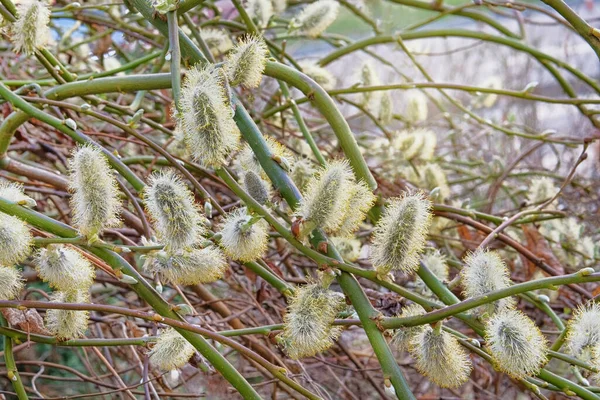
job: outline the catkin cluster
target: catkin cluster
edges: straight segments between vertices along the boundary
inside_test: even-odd
[[[192,284],[213,282],[221,278],[227,266],[224,256],[219,249],[211,245],[207,247],[202,246],[206,240],[204,236],[206,232],[205,219],[201,214],[200,208],[195,202],[193,194],[181,179],[172,171],[166,171],[153,174],[144,192],[144,198],[147,210],[153,222],[159,242],[165,246],[163,250],[150,253],[145,256],[144,269],[151,273],[157,274],[160,279],[171,284]]]
[[[295,216],[300,218],[302,223],[301,236],[317,228],[323,229],[330,233],[337,234],[341,236],[350,236],[356,231],[375,201],[375,197],[369,188],[361,181],[357,182],[347,162],[343,161],[333,161],[310,178],[304,192],[304,197]]]
[[[284,318],[284,330],[278,338],[284,350],[291,358],[296,359],[312,356],[331,347],[341,332],[341,328],[333,326],[334,318],[343,308],[345,303],[343,296],[315,283],[298,288],[290,302],[287,313]]]

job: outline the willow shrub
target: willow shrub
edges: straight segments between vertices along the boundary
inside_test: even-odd
[[[594,298],[599,280],[597,234],[598,171],[585,158],[598,152],[590,132],[600,127],[597,117],[600,85],[557,47],[571,48],[596,67],[600,33],[560,0],[543,0],[546,5],[494,2],[454,5],[404,0],[286,2],[282,0],[212,1],[145,0],[66,2],[0,0],[1,51],[0,184],[0,302],[5,364],[3,390],[17,396],[123,396],[131,398],[190,397],[231,398],[234,391],[244,398],[415,398],[423,395],[518,398],[523,391],[543,399],[560,393],[595,400],[600,370],[600,320]],[[544,45],[539,29],[551,30],[553,48]],[[550,128],[536,114],[561,117]],[[60,372],[70,378],[64,382],[50,378]],[[526,81],[534,73],[542,83]],[[42,371],[32,360],[46,361]]]

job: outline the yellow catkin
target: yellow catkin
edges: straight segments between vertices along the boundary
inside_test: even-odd
[[[337,293],[324,288],[318,284],[310,284],[297,289],[289,305],[287,313],[284,318],[284,327],[279,339],[286,353],[293,359],[299,359],[305,357],[309,357],[324,351],[331,347],[341,332],[341,328],[332,325],[336,316],[343,308],[345,304],[343,296]]]
[[[156,343],[149,354],[151,364],[163,371],[168,371],[183,367],[193,355],[196,349],[190,343],[173,328],[168,328],[160,333]]]

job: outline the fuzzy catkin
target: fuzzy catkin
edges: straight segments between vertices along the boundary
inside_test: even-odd
[[[22,0],[17,5],[17,19],[11,27],[11,39],[14,45],[14,52],[30,55],[34,54],[37,49],[42,47],[47,44],[51,36],[51,33],[48,25],[50,20],[50,11],[46,3],[42,1],[32,0]]]
[[[32,236],[29,229],[24,221],[14,216],[6,214],[0,212],[0,265],[11,266],[17,263],[24,261],[30,253],[32,248]]]
[[[345,161],[333,161],[311,178],[306,188],[304,197],[298,209],[296,215],[302,218],[305,224],[312,228],[316,227],[325,229],[329,232],[334,232],[339,229],[349,208],[353,185],[353,175],[347,162]]]
[[[257,88],[260,84],[267,60],[268,50],[264,41],[261,37],[251,36],[247,36],[238,42],[238,43],[228,55],[225,67],[227,71],[229,82],[232,86],[242,85],[246,88]],[[269,1],[267,0],[258,0],[261,1]]]
[[[149,353],[151,364],[163,371],[168,371],[180,368],[186,364],[195,352],[195,348],[181,335],[174,328],[168,328],[160,333],[156,343]]]
[[[246,144],[236,159],[242,171],[251,171],[265,179],[269,179],[266,173],[262,168],[258,159],[249,145]],[[293,160],[293,155],[288,148],[269,136],[265,137],[266,145],[269,150],[272,159],[284,159],[290,162]]]
[[[235,150],[239,144],[240,132],[233,118],[233,111],[229,105],[229,100],[225,91],[223,72],[212,65],[203,67],[197,66],[189,70],[182,86],[180,104],[181,113],[177,114],[178,127],[183,133],[186,144],[194,160],[207,167],[218,167],[222,165],[231,151]]]
[[[251,221],[252,217],[248,215],[246,210],[244,208],[233,211],[227,215],[221,231],[222,238],[220,243],[226,255],[233,259],[245,262],[253,261],[259,258],[263,255],[267,248],[269,238],[268,233],[269,226],[267,222],[262,219],[255,221]]]
[[[201,249],[194,248],[187,250],[180,250],[171,255],[165,252],[159,252],[159,254],[147,256],[143,267],[146,272],[158,275],[161,281],[175,285],[191,285],[203,283],[210,283],[222,278],[228,266],[227,262],[223,254],[219,248],[211,246]]]
[[[13,267],[0,266],[0,300],[12,300],[16,298],[20,293],[24,287],[24,281],[21,275],[20,271]]]
[[[419,372],[426,376],[433,382],[439,386],[445,388],[455,388],[460,386],[468,380],[472,367],[470,359],[468,355],[454,336],[447,332],[440,330],[435,330],[428,326],[414,336],[410,343],[410,353],[416,360],[416,366]]]
[[[46,328],[55,336],[61,340],[76,339],[84,336],[88,324],[89,316],[89,311],[79,310],[48,309],[45,318]],[[89,303],[89,295],[87,290],[77,289],[74,290],[54,292],[51,297],[51,302],[60,303]]]
[[[515,378],[519,378],[537,374],[547,359],[547,341],[539,329],[532,320],[519,310],[513,309],[506,309],[493,316],[488,322],[486,327],[485,336],[495,367],[499,370]]]
[[[8,181],[0,178],[0,197],[15,203],[31,208],[36,206],[36,201],[32,198],[28,196],[24,193],[24,189],[22,184]]]
[[[207,45],[211,51],[211,53],[215,56],[226,53],[228,51],[234,46],[228,34],[224,31],[219,29],[209,28],[202,28],[200,31],[200,35]]]
[[[164,244],[167,251],[174,251],[187,248],[196,243],[204,232],[204,219],[200,213],[199,207],[195,204],[193,194],[183,182],[171,171],[154,173],[144,191],[144,200],[148,211],[153,221],[160,241]]]
[[[391,200],[384,215],[375,228],[371,256],[371,260],[379,276],[384,276],[393,270],[399,270],[410,274],[418,269],[419,256],[423,251],[429,226],[431,222],[431,202],[420,192],[412,194],[406,194],[402,197]]]
[[[434,276],[442,282],[448,280],[449,274],[449,268],[445,256],[439,252],[439,249],[434,251],[430,251],[423,255],[421,259],[422,263],[432,272]],[[418,277],[415,284],[418,291],[426,296],[433,297],[433,294],[424,282]]]
[[[596,364],[600,359],[599,355],[600,345],[600,305],[592,301],[586,305],[580,307],[576,310],[568,324],[568,332],[565,341],[570,354],[585,362],[592,361]]]
[[[265,205],[269,201],[270,195],[270,189],[267,182],[264,181],[259,175],[252,171],[247,171],[244,175],[244,187],[247,193],[256,201],[261,205]]]
[[[35,258],[35,264],[40,278],[49,284],[53,288],[60,291],[67,291],[75,289],[89,289],[93,282],[95,276],[95,272],[90,262],[78,251],[70,247],[62,245],[49,245],[47,248],[39,250]]]
[[[464,289],[464,295],[467,297],[475,297],[483,295],[493,291],[503,289],[509,287],[510,283],[510,275],[507,266],[495,251],[479,250],[465,257],[465,266],[461,271],[461,279]],[[509,308],[513,306],[514,302],[511,298],[505,298],[494,302],[478,307],[475,312],[482,314],[487,312],[490,315],[503,309]]]
[[[104,154],[98,149],[89,145],[85,145],[76,150],[70,160],[69,164],[70,176],[71,203],[74,224],[85,237],[92,238],[100,234],[103,229],[114,226],[119,222],[118,215],[120,204],[118,187],[116,179]]]
[[[374,205],[376,197],[367,185],[362,181],[357,183],[353,182],[349,184],[350,196],[347,211],[340,226],[336,231],[336,234],[342,237],[351,238],[358,229],[360,225],[365,218],[367,213]]]
[[[331,347],[342,331],[341,327],[332,326],[336,316],[343,308],[345,304],[343,296],[337,293],[324,288],[318,284],[310,284],[297,289],[289,304],[287,313],[284,317],[284,327],[279,339],[286,353],[293,359],[298,359],[311,356],[324,351]]]
[[[427,97],[423,93],[416,91],[410,91],[407,96],[405,118],[410,122],[414,123],[421,122],[426,120],[428,116],[428,108]]]
[[[337,17],[339,9],[339,2],[332,0],[319,0],[308,5],[290,22],[290,27],[299,31],[299,33],[305,34],[309,37],[316,38],[322,33],[334,22]]]

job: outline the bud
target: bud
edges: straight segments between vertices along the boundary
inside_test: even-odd
[[[207,28],[206,27],[201,29],[200,34],[203,39],[211,51],[214,56],[225,53],[230,50],[234,46],[228,34],[223,31],[219,29]]]
[[[510,277],[509,272],[504,262],[496,252],[483,250],[479,250],[465,257],[465,266],[461,272],[461,279],[464,289],[464,295],[467,297],[475,297],[483,295],[493,291],[506,288],[510,286]],[[476,308],[476,312],[480,314],[487,313],[490,315],[503,309],[512,307],[514,303],[513,299],[509,298],[505,298]]]
[[[600,305],[592,301],[586,305],[580,306],[575,312],[568,324],[568,332],[565,341],[570,354],[577,358],[586,362],[592,361],[595,364],[600,361],[598,351],[600,344]]]
[[[332,0],[320,0],[307,5],[303,9],[290,23],[290,30],[296,30],[312,38],[316,38],[322,33],[334,22],[337,17],[339,9],[339,3]]]
[[[230,84],[233,86],[241,85],[247,88],[254,88],[258,87],[262,79],[262,75],[264,71],[268,54],[268,50],[264,41],[261,37],[251,36],[247,36],[241,40],[228,55],[225,66]],[[260,1],[268,1],[266,0],[257,0]]]
[[[319,284],[309,284],[297,289],[290,301],[287,313],[284,317],[284,324],[283,331],[279,337],[280,342],[287,354],[293,359],[313,356],[328,349],[341,333],[342,328],[332,326],[336,316],[345,306],[344,298],[337,293],[324,288]]]
[[[147,255],[143,268],[147,272],[153,274],[157,274],[160,280],[175,285],[191,285],[203,283],[210,283],[222,278],[228,265],[220,249],[214,246],[209,246],[202,249],[194,248],[187,250],[180,250],[171,255],[164,252],[158,252],[154,255]]]
[[[541,332],[532,320],[519,310],[511,309],[505,309],[492,317],[486,325],[485,338],[491,354],[495,368],[514,378],[522,378],[526,376],[536,375],[547,360],[547,341]]]
[[[407,95],[406,103],[407,103],[405,115],[406,119],[410,122],[414,123],[421,122],[426,120],[428,115],[428,110],[427,97],[422,93],[418,91],[410,91]]]
[[[139,283],[137,279],[129,275],[125,274],[123,274],[119,279],[120,282],[126,284],[131,285],[135,285]]]
[[[434,276],[442,282],[448,280],[449,274],[449,268],[446,261],[446,257],[437,250],[436,250],[425,253],[421,260],[424,265],[432,272]],[[419,278],[417,278],[416,283],[416,289],[421,293],[429,297],[433,297],[433,293],[431,291],[423,281]]]
[[[233,110],[228,106],[229,100],[225,90],[222,72],[210,65],[205,67],[196,67],[189,70],[183,83],[180,103],[181,113],[177,115],[179,129],[183,132],[185,141],[193,159],[208,167],[219,167],[224,163],[228,154],[238,146],[240,134],[239,130],[233,119]]]
[[[359,229],[361,222],[365,219],[366,215],[373,206],[376,200],[376,197],[367,185],[362,181],[357,183],[353,182],[349,183],[350,198],[346,214],[343,216],[343,220],[341,225],[336,232],[338,234],[343,237],[351,238],[355,232]]]
[[[48,309],[45,318],[46,328],[55,336],[61,340],[75,339],[84,336],[87,327],[89,316],[89,311],[55,309]],[[89,303],[89,296],[86,290],[76,289],[74,290],[54,292],[51,297],[51,302],[56,303]]]
[[[395,329],[391,342],[398,350],[408,350],[411,342],[415,336],[427,328],[430,328],[426,325],[417,325],[419,326],[403,327]],[[403,318],[424,315],[426,312],[424,308],[418,304],[414,303],[403,307],[400,314],[397,315],[398,318]]]
[[[160,242],[165,244],[165,250],[169,251],[182,249],[194,245],[204,232],[204,219],[200,213],[199,207],[195,204],[193,194],[181,180],[171,171],[154,174],[150,179],[150,184],[144,189],[144,201],[154,223]]]
[[[269,189],[268,183],[264,181],[261,177],[252,171],[247,171],[244,175],[244,186],[247,193],[255,200],[260,204],[264,205],[268,202],[270,198]]]
[[[341,227],[348,210],[352,193],[351,187],[353,182],[353,175],[347,162],[345,161],[333,161],[316,173],[310,180],[307,186],[304,197],[299,207],[296,215],[302,218],[306,228],[310,231],[315,228],[323,228],[332,233]]]
[[[375,228],[371,256],[371,260],[379,276],[384,276],[393,270],[400,270],[406,273],[415,272],[418,268],[419,257],[424,248],[427,234],[431,221],[431,204],[421,192],[411,194],[407,193],[402,197],[392,200],[385,213]]]
[[[8,267],[0,266],[0,282],[2,283],[0,286],[0,300],[12,300],[16,298],[20,293],[25,286],[21,274],[19,270],[13,267]]]
[[[120,204],[117,182],[105,156],[97,148],[87,145],[76,149],[69,163],[70,175],[70,189],[73,193],[71,200],[71,204],[73,216],[73,223],[86,238],[92,238],[100,233],[105,228],[114,226],[118,221],[118,212]]]
[[[269,226],[267,222],[262,219],[256,219],[247,214],[245,207],[231,212],[227,215],[221,231],[222,238],[220,243],[228,257],[245,262],[253,261],[261,257],[266,252],[269,237],[268,232]]]
[[[149,353],[151,363],[162,371],[170,371],[184,366],[195,353],[195,348],[181,335],[174,328],[169,328],[162,331],[159,335],[155,345]]]
[[[36,201],[32,198],[28,196],[24,193],[23,185],[18,183],[10,182],[4,179],[0,179],[0,198],[3,198],[7,200],[29,208],[36,207]]]
[[[426,189],[431,190],[435,188],[439,188],[439,192],[442,201],[450,196],[451,192],[449,187],[445,172],[438,164],[432,163],[428,163],[420,170],[421,176],[421,180],[422,184]]]
[[[301,61],[299,64],[303,72],[321,86],[325,90],[327,91],[335,89],[336,79],[331,72],[317,65],[316,63],[307,61]]]
[[[50,11],[45,2],[34,0],[23,0],[18,3],[17,8],[17,19],[12,26],[11,31],[12,41],[14,45],[14,51],[18,53],[23,53],[27,55],[32,55],[37,49],[46,45],[51,35],[51,33],[48,25],[50,20]]]
[[[246,4],[245,8],[248,14],[252,19],[256,20],[258,27],[264,28],[268,25],[269,21],[274,14],[273,5],[271,0],[248,0]]]
[[[2,213],[0,213],[0,250],[0,266],[11,266],[22,261],[30,254],[32,245],[32,236],[26,224],[19,218]]]
[[[39,250],[34,261],[40,278],[49,284],[53,288],[60,291],[67,291],[75,289],[81,289],[88,290],[91,286],[95,276],[95,272],[89,261],[78,251],[70,247],[51,244],[47,248]]]
[[[427,377],[434,383],[443,388],[455,388],[460,386],[468,380],[472,367],[470,359],[468,355],[454,336],[440,329],[433,329],[429,326],[427,326],[414,337],[410,344],[410,353],[416,360],[416,367],[418,371]]]

